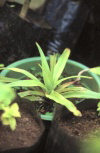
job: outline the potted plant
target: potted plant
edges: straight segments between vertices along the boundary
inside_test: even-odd
[[[19,107],[17,103],[13,103],[11,106],[12,101],[15,99],[16,95],[14,91],[15,90],[9,87],[5,87],[5,84],[4,83],[0,83],[0,110],[4,112],[2,113],[1,118],[1,122],[5,125],[9,125],[11,129],[11,130],[15,130],[16,126],[16,119],[14,118],[19,117],[21,117],[19,110]]]
[[[99,143],[100,137],[100,104],[99,100],[94,101],[96,100],[89,99],[89,101],[82,101],[80,104],[80,101],[77,105],[77,108],[82,112],[82,116],[81,117],[73,116],[73,114],[68,111],[63,107],[59,106],[56,110],[53,122],[52,121],[52,126],[49,133],[45,149],[46,153],[58,152],[59,153],[90,153],[88,152],[96,153],[94,152],[99,153],[100,151],[100,141]],[[100,67],[98,67],[90,69],[91,71],[92,72],[97,74],[100,75]]]
[[[23,98],[23,97],[30,100],[31,101],[39,101],[39,99],[41,104],[44,100],[45,97],[47,102],[43,104],[47,103],[48,99],[50,99],[49,104],[54,104],[51,106],[55,106],[53,105],[56,104],[51,102],[55,102],[64,106],[71,112],[76,116],[81,116],[81,112],[77,109],[76,104],[73,104],[69,98],[81,98],[91,99],[89,98],[95,99],[99,99],[100,97],[99,93],[98,93],[100,90],[100,86],[98,77],[94,74],[90,72],[88,68],[84,66],[73,61],[68,61],[68,64],[67,61],[68,59],[70,54],[70,50],[69,49],[65,49],[63,53],[58,58],[56,54],[50,56],[50,59],[46,59],[46,58],[42,50],[38,44],[37,45],[40,55],[40,59],[39,57],[35,59],[35,64],[33,61],[34,58],[30,58],[24,65],[24,60],[23,60],[19,63],[21,64],[15,63],[6,68],[0,68],[3,69],[7,69],[2,72],[1,73],[0,81],[4,82],[8,82],[7,85],[14,88],[17,87],[24,87],[24,89],[18,93],[19,96]],[[69,77],[64,77],[62,73],[66,65],[67,62],[67,66],[64,73],[66,72],[68,76]],[[36,71],[42,74],[40,79],[35,76]],[[35,65],[35,68],[33,72],[34,74],[30,73],[29,71],[30,71],[33,66],[33,69]],[[80,81],[81,83],[79,86],[75,85],[75,84]],[[82,75],[83,71],[85,74],[85,76]],[[76,64],[77,68],[73,65]],[[47,63],[50,62],[50,65]],[[30,64],[30,68],[29,70],[29,66]],[[47,117],[42,116],[45,118]],[[18,74],[18,76],[15,75]],[[16,78],[16,80],[13,79]],[[13,71],[15,72],[10,72]],[[7,77],[2,77],[5,76]],[[6,78],[9,77],[11,78]]]
[[[48,136],[46,145],[45,150],[46,153],[50,153],[54,152],[63,153],[86,153],[92,152],[93,153],[99,153],[100,149],[100,116],[98,116],[98,112],[95,110],[99,110],[100,112],[100,106],[95,107],[97,103],[94,102],[94,106],[93,104],[91,107],[91,103],[93,103],[93,101],[90,102],[85,104],[84,102],[80,103],[81,104],[77,106],[82,113],[82,117],[78,117],[74,116],[70,113],[69,112],[65,113],[65,109],[64,108],[60,108],[60,109],[56,111],[54,119]]]
[[[27,153],[31,151],[33,151],[37,153],[42,149],[42,147],[40,148],[41,143],[43,136],[44,131],[44,127],[43,124],[38,116],[35,111],[34,108],[33,104],[30,103],[24,100],[20,99],[15,99],[16,95],[14,89],[8,87],[6,83],[0,83],[0,124],[0,132],[1,130],[0,139],[0,152],[3,153],[14,152],[23,153]],[[17,100],[18,103],[17,103],[13,101]]]

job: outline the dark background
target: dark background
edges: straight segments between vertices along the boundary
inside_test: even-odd
[[[53,34],[52,29],[47,29],[40,27],[38,27],[31,23],[27,23],[27,22],[19,18],[16,13],[20,10],[21,6],[19,5],[14,5],[16,6],[12,9],[8,3],[2,8],[0,8],[0,63],[5,63],[3,64],[7,65],[17,60],[29,57],[38,56],[39,56],[35,43],[37,40],[43,49],[44,49],[45,55],[47,50],[47,45],[53,36]],[[93,9],[90,16],[88,17],[83,29],[82,30],[78,40],[73,51],[72,50],[71,56],[70,58],[80,62],[87,65],[87,66],[91,67],[95,66],[100,65],[100,38],[100,4],[99,0],[95,0],[93,4]],[[66,39],[64,43],[66,44]]]

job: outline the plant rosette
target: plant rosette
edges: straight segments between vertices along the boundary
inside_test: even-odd
[[[21,116],[19,111],[19,107],[17,103],[15,101],[15,103],[13,102],[16,96],[14,89],[10,88],[12,87],[7,87],[5,83],[0,83],[0,116],[1,116],[0,120],[4,126],[5,125],[10,126],[11,131],[12,130],[15,130],[16,126],[16,118],[20,118]]]
[[[49,59],[48,57],[46,58],[42,50],[38,44],[37,45],[40,55],[40,57],[32,58],[25,59],[14,63],[5,68],[1,67],[0,70],[4,69],[1,73],[0,77],[0,81],[2,82],[6,82],[7,86],[15,88],[16,87],[24,87],[25,91],[20,92],[18,93],[20,97],[28,99],[31,101],[38,101],[44,98],[46,98],[52,100],[52,101],[64,106],[71,112],[76,116],[82,116],[81,112],[77,109],[76,104],[71,101],[72,98],[87,99],[100,99],[100,93],[99,95],[100,89],[100,84],[98,76],[94,74],[94,73],[96,73],[94,71],[98,72],[97,68],[91,69],[77,62],[70,60],[68,60],[70,54],[70,50],[66,48],[60,56],[56,54],[52,55],[50,55]],[[45,115],[41,115],[42,119],[48,120],[52,120],[53,116],[52,113],[47,112]],[[41,73],[42,81],[35,75],[33,75],[37,73]],[[77,82],[81,82],[81,86],[76,86]],[[69,75],[64,77],[63,77],[63,72],[67,74]],[[25,80],[25,75],[29,79]],[[32,69],[33,73],[29,71]],[[47,115],[48,117],[45,116]],[[91,71],[93,71],[93,73]]]

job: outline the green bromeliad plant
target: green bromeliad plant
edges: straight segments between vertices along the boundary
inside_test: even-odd
[[[11,130],[15,130],[16,126],[16,117],[20,117],[20,114],[18,104],[16,103],[11,104],[14,99],[15,99],[16,95],[14,89],[10,88],[12,87],[6,86],[6,84],[4,83],[0,83],[0,111],[2,112],[0,116],[0,119],[3,125],[5,125],[10,126]]]
[[[38,49],[40,54],[41,60],[41,64],[39,64],[42,74],[42,81],[30,72],[23,69],[17,68],[0,68],[1,70],[3,69],[7,69],[20,73],[24,74],[27,78],[26,80],[24,79],[25,80],[14,79],[1,76],[0,79],[1,82],[6,82],[6,86],[15,88],[16,87],[27,87],[27,90],[23,91],[18,93],[20,97],[29,99],[30,100],[35,101],[41,97],[45,97],[54,101],[55,102],[60,104],[64,106],[71,112],[76,116],[80,116],[82,115],[80,111],[78,110],[76,106],[70,99],[72,98],[76,98],[95,99],[100,99],[100,93],[95,92],[88,89],[84,87],[79,87],[74,85],[75,83],[76,82],[82,78],[89,79],[91,79],[91,77],[80,75],[83,73],[80,73],[76,76],[63,77],[62,73],[63,73],[65,67],[70,54],[70,50],[69,49],[65,49],[62,54],[58,57],[58,54],[50,55],[49,64],[40,46],[37,44]],[[96,71],[96,67],[95,69],[90,69],[95,73],[94,70]],[[73,79],[73,81],[67,81],[71,79]]]

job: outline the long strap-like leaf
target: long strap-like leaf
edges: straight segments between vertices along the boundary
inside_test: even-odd
[[[58,58],[57,64],[56,64],[54,69],[53,78],[54,82],[56,82],[58,80],[62,73],[64,69],[70,54],[70,50],[69,49],[65,49],[61,56]]]
[[[74,76],[72,76],[64,78],[61,79],[56,82],[56,87],[58,85],[64,81],[66,81],[70,79],[76,79],[74,78],[78,79],[78,75]],[[86,76],[80,76],[80,78],[89,79],[94,79],[92,77]]]
[[[17,94],[21,97],[25,97],[30,95],[34,95],[35,97],[35,95],[40,96],[44,96],[44,93],[41,91],[33,91],[30,90],[26,91],[20,92]]]
[[[49,93],[52,89],[53,87],[53,82],[51,73],[48,63],[44,54],[41,48],[37,42],[36,44],[37,46],[41,57],[42,67],[41,65],[42,71],[43,79],[46,87]]]
[[[4,67],[6,68],[0,68],[0,69],[4,69],[13,71],[24,74],[26,76],[31,79],[36,80],[34,81],[39,81],[39,79],[38,79],[32,74],[26,70],[18,68],[8,68]]]
[[[51,99],[60,104],[64,106],[76,116],[81,116],[81,113],[72,102],[65,98],[63,98],[65,97],[60,94],[54,91],[49,95],[46,95],[47,98]]]
[[[50,70],[53,77],[54,70],[57,60],[57,55],[59,54],[53,54],[55,55],[50,55]]]
[[[14,82],[19,80],[20,79],[11,78],[3,76],[0,76],[0,82]]]
[[[82,87],[71,87],[73,88],[68,88],[68,91],[62,93],[65,98],[79,98],[92,99],[100,99],[100,93],[95,92]]]
[[[8,82],[7,86],[14,87],[18,86],[21,87],[25,87],[26,86],[27,87],[38,86],[44,89],[45,89],[45,88],[44,84],[39,81],[29,80],[20,80],[15,82],[9,83]]]

